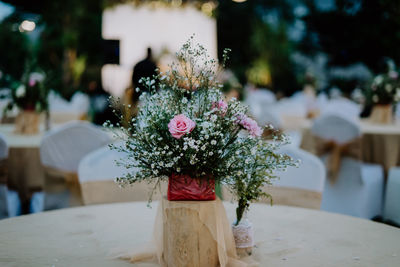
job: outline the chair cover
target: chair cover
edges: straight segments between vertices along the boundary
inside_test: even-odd
[[[51,91],[49,95],[49,100],[50,118],[53,123],[63,123],[74,120],[79,120],[83,115],[88,113],[90,104],[89,97],[85,94],[78,92],[72,96],[71,101],[67,101],[55,92]]]
[[[272,188],[267,188],[267,191],[272,195],[274,203],[277,204],[319,209],[321,202],[321,195],[324,187],[325,177],[325,167],[319,158],[301,149],[293,147],[286,147],[281,149],[280,153],[286,154],[292,157],[292,158],[300,160],[301,162],[298,168],[290,167],[285,171],[278,171],[274,174],[280,178],[274,181]]]
[[[260,114],[256,117],[255,118],[258,123],[260,126],[264,126],[268,124],[270,124],[279,130],[282,126],[282,121],[276,108],[276,105],[272,104],[271,105],[263,107],[263,108]]]
[[[73,110],[81,114],[85,114],[89,111],[90,103],[89,97],[88,95],[81,92],[77,92],[72,96],[71,100],[71,104],[72,110]]]
[[[120,161],[129,160],[126,153],[111,150],[108,146],[104,146],[86,155],[79,164],[78,173],[83,199],[84,205],[93,204],[134,201],[147,201],[149,198],[150,189],[153,187],[146,182],[134,184],[125,188],[121,188],[114,182],[115,178],[125,175],[128,171],[132,172],[135,170],[127,170],[125,167],[116,165],[116,161]],[[156,189],[154,199],[159,199],[161,195],[158,189]],[[161,186],[163,192],[166,192],[166,183]]]
[[[6,141],[3,135],[0,134],[0,169],[1,167],[0,174],[0,219],[8,217],[8,212],[7,191],[7,185],[6,187],[7,177],[6,164],[5,160],[8,156],[8,146]]]
[[[361,113],[361,106],[356,103],[348,99],[341,97],[340,98],[331,100],[322,107],[321,112],[323,114],[327,113],[332,114],[337,114],[348,117],[353,118],[358,118],[360,113]]]
[[[342,157],[340,168],[335,184],[326,181],[322,197],[321,209],[332,212],[335,212],[369,219],[381,214],[382,208],[382,198],[384,182],[383,175],[383,170],[381,166],[370,164],[364,164],[358,159],[346,157]],[[312,130],[313,134],[327,141],[333,140],[339,144],[350,142],[361,137],[361,132],[358,123],[354,120],[339,114],[324,114],[313,123]],[[327,164],[327,154],[321,157],[325,164]]]
[[[306,118],[307,114],[307,109],[304,103],[295,98],[293,99],[285,98],[280,100],[277,104],[277,108],[279,113],[281,117],[290,116],[292,116],[302,118]]]
[[[111,137],[100,128],[86,122],[77,122],[70,122],[46,134],[43,138],[40,148],[40,155],[42,164],[46,167],[48,167],[63,171],[72,172],[77,172],[79,162],[84,156],[98,148],[103,146],[111,142]]]
[[[271,123],[273,122],[268,120],[271,118],[263,118],[268,115],[266,112],[272,104],[273,105],[276,101],[276,99],[274,93],[266,89],[258,89],[256,90],[249,90],[247,94],[246,103],[249,107],[249,109],[251,113],[255,118],[260,125],[264,125],[267,123]]]
[[[384,209],[384,219],[389,222],[395,223],[400,226],[400,171],[400,167],[394,167],[390,169],[387,182]]]
[[[0,160],[4,160],[4,159],[8,158],[8,146],[5,138],[1,133],[0,135]]]
[[[345,143],[361,136],[361,131],[358,120],[353,119],[348,117],[341,114],[333,113],[326,113],[314,121],[311,130],[313,134],[323,139],[332,140],[340,144]]]

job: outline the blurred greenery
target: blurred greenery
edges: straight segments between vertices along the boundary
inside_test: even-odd
[[[24,69],[26,60],[30,57],[30,52],[29,43],[25,35],[19,32],[18,28],[20,20],[19,16],[17,14],[13,14],[4,20],[0,24],[0,49],[1,53],[0,60],[0,71],[17,79],[21,78],[22,74],[24,73]]]
[[[99,80],[100,71],[94,74],[86,70],[93,68],[100,69],[96,66],[100,66],[103,64],[101,31],[101,26],[102,6],[101,1],[93,0],[88,0],[82,1],[78,0],[60,1],[45,0],[40,2],[43,7],[42,12],[41,24],[45,26],[41,38],[41,48],[38,54],[38,61],[40,66],[54,76],[52,87],[61,92],[65,97],[69,98],[77,90],[86,91],[88,84],[82,82],[82,80]],[[93,77],[82,78],[86,75],[92,75]]]
[[[248,80],[258,86],[267,87],[276,92],[280,91],[287,96],[291,94],[300,87],[295,78],[294,69],[290,59],[290,55],[296,45],[287,38],[287,24],[294,20],[292,11],[289,1],[284,0],[278,1],[264,1],[258,0],[248,1],[240,4],[228,0],[219,2],[217,17],[218,29],[218,40],[219,54],[221,57],[223,48],[227,47],[232,49],[230,60],[227,66],[234,71],[242,84],[245,84]],[[265,20],[266,16],[271,10],[275,12],[279,18],[277,25],[272,25]]]
[[[310,53],[322,50],[329,55],[331,65],[348,65],[357,62],[363,62],[375,72],[381,72],[383,65],[383,57],[389,57],[400,63],[400,51],[398,48],[400,44],[400,0],[336,0],[336,9],[325,11],[318,10],[315,6],[313,1],[305,1],[310,11],[308,15],[304,18],[308,28],[307,36],[303,41],[302,47],[304,51]]]
[[[358,62],[363,62],[376,73],[382,72],[384,58],[389,57],[400,63],[400,0],[335,0],[335,7],[328,10],[321,10],[314,0],[249,0],[243,3],[237,3],[230,0],[220,0],[214,14],[217,20],[217,34],[220,59],[224,48],[232,49],[228,66],[237,76],[241,84],[245,84],[249,81],[258,86],[267,87],[275,91],[288,95],[302,88],[302,80],[304,73],[299,74],[291,59],[292,54],[299,51],[310,57],[321,52],[327,55],[331,66],[349,65]],[[66,1],[48,0],[2,0],[17,7],[17,12],[0,23],[0,48],[3,52],[0,61],[0,70],[5,70],[16,79],[20,79],[25,61],[35,59],[40,67],[51,77],[49,86],[68,98],[77,90],[87,91],[89,83],[93,81],[101,85],[100,69],[104,62],[101,29],[102,12],[105,7],[119,3],[132,2],[139,4],[140,0],[70,0]],[[42,31],[37,44],[33,47],[29,42],[26,34],[18,31],[18,24],[22,21],[21,14],[40,14],[38,25]],[[288,33],[295,22],[305,22],[304,38],[295,41],[289,38]],[[343,87],[353,86],[353,82],[346,84],[339,80],[331,80],[335,85]],[[303,15],[296,15],[295,7],[302,6],[307,10]],[[190,1],[198,6],[204,1]]]

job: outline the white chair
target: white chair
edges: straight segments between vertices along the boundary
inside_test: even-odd
[[[355,118],[359,118],[360,112],[361,114],[361,109],[360,105],[356,103],[351,100],[341,97],[340,98],[334,99],[329,101],[325,106],[321,107],[321,114],[337,114],[348,117]]]
[[[370,219],[381,214],[382,208],[384,179],[382,166],[370,164],[363,164],[360,160],[348,157],[342,157],[341,164],[336,183],[326,182],[322,198],[321,210],[340,213],[358,217]],[[360,137],[361,131],[357,121],[339,114],[324,114],[315,121],[312,127],[312,133],[316,136],[328,141],[333,141],[339,144],[347,143]],[[325,163],[327,159],[327,155],[321,157]]]
[[[384,207],[384,220],[391,223],[394,223],[400,226],[400,167],[394,167],[389,170],[388,181],[387,181],[385,198]]]
[[[88,95],[81,92],[77,92],[72,96],[71,101],[71,105],[74,111],[75,111],[81,114],[85,114],[89,111],[90,105],[90,100]]]
[[[8,194],[7,185],[8,184],[4,184],[0,183],[0,219],[5,218],[9,216],[8,207],[7,192]],[[5,161],[8,157],[8,146],[6,141],[3,135],[0,134],[0,161],[2,161],[2,168],[6,168],[4,160]],[[6,175],[6,171],[1,170],[0,176],[1,175],[6,177],[0,177],[0,181],[3,180],[7,181],[5,180],[7,179]]]
[[[304,207],[307,208],[319,209],[321,204],[321,199],[324,186],[326,173],[324,165],[319,158],[301,149],[293,147],[285,147],[278,152],[280,153],[287,154],[296,160],[300,160],[300,164],[298,168],[294,167],[290,167],[285,171],[278,171],[274,174],[280,178],[273,182],[273,186],[266,189],[273,196],[273,202],[277,204]]]
[[[89,97],[85,94],[78,92],[72,96],[71,101],[67,101],[58,94],[52,91],[51,91],[48,98],[50,114],[50,118],[52,123],[64,123],[70,121],[77,120],[81,119],[83,115],[88,113],[90,104]]]
[[[126,153],[120,152],[115,150],[111,150],[107,145],[90,153],[83,158],[79,165],[78,171],[78,175],[82,193],[83,201],[85,205],[133,201],[148,201],[150,187],[146,182],[134,184],[121,189],[114,181],[118,177],[124,176],[128,171],[131,172],[136,170],[128,170],[123,167],[116,164],[117,161],[123,161],[130,160]],[[159,196],[158,191],[155,191],[156,194],[153,199],[158,198]],[[164,184],[162,188],[166,188]]]
[[[270,124],[276,128],[278,129],[282,127],[283,124],[278,111],[276,108],[276,105],[272,104],[271,105],[263,107],[258,117],[255,118],[259,125],[264,126],[268,124]]]
[[[283,128],[285,132],[291,140],[291,146],[300,147],[302,136],[301,127],[302,123],[301,122],[305,120],[307,116],[307,108],[304,102],[301,97],[294,97],[288,99],[288,98],[280,100],[275,107],[276,111],[279,115],[280,121],[282,125],[281,128]]]
[[[307,110],[303,102],[295,98],[293,99],[288,98],[284,98],[277,102],[277,108],[281,117],[289,116],[291,117],[306,118],[307,114]]]
[[[102,129],[87,122],[70,122],[46,134],[43,139],[40,148],[40,155],[42,164],[49,170],[54,170],[67,173],[77,173],[79,164],[82,158],[91,152],[111,142],[111,137],[104,131]],[[62,192],[54,193],[46,192],[45,205],[46,209],[67,207],[69,198],[70,198],[68,190],[63,190]]]
[[[265,118],[265,110],[276,102],[276,99],[274,93],[266,89],[252,89],[254,90],[249,90],[247,94],[245,103],[249,106],[249,109],[251,113],[255,118],[257,122],[261,125],[265,125],[267,123],[272,123],[267,119],[269,118]]]

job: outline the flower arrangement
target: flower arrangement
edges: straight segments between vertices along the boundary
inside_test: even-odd
[[[154,184],[155,188],[161,181],[169,180],[168,197],[173,186],[171,180],[181,177],[181,182],[190,184],[194,179],[198,187],[204,184],[205,188],[202,192],[208,194],[216,182],[229,187],[239,201],[238,222],[250,202],[266,195],[261,187],[270,183],[275,169],[282,169],[295,164],[291,158],[277,153],[277,149],[287,141],[286,137],[275,132],[268,126],[268,130],[273,133],[273,138],[267,141],[261,138],[264,128],[259,126],[247,113],[247,107],[234,98],[226,101],[221,90],[222,85],[216,81],[218,67],[217,62],[208,56],[204,47],[200,45],[194,46],[192,36],[177,54],[178,62],[171,65],[171,70],[152,79],[141,79],[147,90],[140,95],[141,103],[137,117],[132,119],[128,128],[110,124],[107,126],[118,127],[124,134],[119,136],[125,140],[125,145],[121,147],[110,146],[113,148],[127,153],[130,160],[126,162],[118,162],[131,171],[126,176],[117,178],[116,182],[122,186],[144,181]],[[223,56],[223,66],[228,58],[226,51]],[[181,190],[181,194],[189,194],[187,189]],[[123,114],[120,119],[124,121]]]
[[[369,92],[370,101],[374,104],[383,105],[394,104],[400,101],[400,81],[398,73],[394,69],[390,69],[387,73],[381,74],[376,76],[372,82],[370,91]]]
[[[48,109],[48,100],[47,102],[48,91],[44,84],[45,76],[42,72],[26,72],[23,76],[20,82],[13,82],[11,88],[11,96],[12,100],[7,107],[9,110],[16,106],[21,110],[26,111],[33,111],[40,112],[44,111]]]

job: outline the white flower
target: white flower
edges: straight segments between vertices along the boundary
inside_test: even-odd
[[[40,82],[44,81],[45,77],[42,73],[34,72],[32,72],[29,77],[30,80],[34,80],[35,81]]]
[[[392,85],[390,84],[386,84],[385,87],[385,89],[389,94],[392,90]]]
[[[212,115],[210,120],[213,122],[215,122],[217,119],[218,118],[217,115],[213,114],[215,115]]]
[[[177,172],[180,172],[181,170],[178,166],[176,169]]]
[[[206,136],[204,137],[207,141],[209,139],[209,135],[205,135]]]
[[[209,152],[209,156],[212,156],[214,154],[211,150],[211,152]]]
[[[182,102],[184,104],[188,103],[188,99],[185,97],[183,97]]]
[[[17,89],[15,95],[16,93],[16,97],[19,98],[24,97],[26,94],[26,89],[25,85],[20,85]]]
[[[211,145],[216,145],[217,144],[216,140],[212,140],[211,143]]]
[[[218,150],[218,153],[221,154],[222,154],[222,150]]]
[[[377,83],[375,84],[380,85],[383,81],[383,77],[380,75],[379,75],[374,79],[374,83]]]
[[[207,148],[206,147],[204,144],[201,148],[202,152],[203,151]]]

